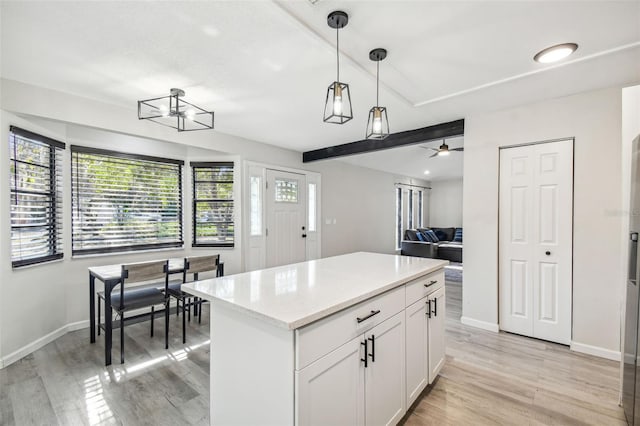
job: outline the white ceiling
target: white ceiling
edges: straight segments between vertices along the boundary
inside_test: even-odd
[[[456,151],[447,156],[437,156],[429,159],[435,152],[424,148],[427,147],[436,149],[443,143],[442,139],[426,143],[401,147],[383,151],[379,151],[339,158],[344,162],[387,172],[401,176],[406,176],[429,181],[435,181],[459,178],[463,177],[463,166],[464,152]],[[449,149],[463,147],[463,137],[446,138]],[[429,170],[429,174],[424,174],[425,170]]]
[[[363,139],[368,111],[375,100],[375,65],[367,58],[370,48],[385,47],[390,53],[381,66],[381,105],[387,106],[392,133],[465,117],[471,114],[618,84],[640,81],[640,2],[594,1],[497,1],[320,1],[313,5],[307,0],[291,1],[149,2],[82,1],[78,2],[2,2],[1,23],[2,77],[73,93],[130,108],[135,115],[136,100],[165,95],[172,86],[185,89],[187,99],[216,112],[216,130],[300,151]],[[326,25],[326,15],[337,8],[350,13],[350,23],[341,33],[342,66],[340,79],[350,84],[356,118],[342,126],[322,123],[326,87],[335,79],[335,32]],[[562,42],[578,42],[581,48],[567,61],[556,67],[533,62],[532,57],[539,49]]]

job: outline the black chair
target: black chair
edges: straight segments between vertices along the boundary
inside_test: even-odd
[[[122,265],[120,284],[115,287],[111,294],[111,309],[120,319],[120,335],[121,363],[124,363],[124,338],[125,312],[148,307],[151,308],[151,319],[150,334],[153,338],[154,315],[155,305],[164,305],[165,317],[165,349],[168,349],[169,314],[168,277],[168,260]],[[100,322],[101,299],[105,300],[105,292],[98,292],[98,322]],[[154,280],[164,280],[160,282],[156,282],[146,285],[130,286],[134,283],[147,282]],[[98,334],[100,334],[101,323],[98,323]]]
[[[194,306],[194,316],[199,313],[199,322],[201,322],[201,306],[202,302],[192,295],[183,291],[181,287],[183,283],[187,283],[187,274],[193,274],[193,279],[198,281],[199,273],[215,271],[217,276],[219,264],[219,255],[209,255],[205,256],[191,257],[184,259],[184,270],[182,283],[169,283],[168,290],[169,295],[175,297],[177,301],[177,313],[179,316],[180,304],[182,304],[182,313],[183,343],[186,343],[186,316],[188,311],[189,321],[191,320],[191,306]],[[194,299],[193,304],[190,298]]]

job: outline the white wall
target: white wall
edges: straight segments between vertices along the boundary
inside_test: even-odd
[[[621,88],[611,88],[538,103],[502,111],[468,117],[465,122],[464,207],[463,217],[465,234],[463,301],[463,318],[469,323],[492,328],[498,324],[498,193],[499,147],[546,140],[575,137],[574,178],[573,317],[572,347],[578,350],[596,352],[601,355],[615,357],[620,347],[619,330],[620,318],[619,311],[621,270],[620,266],[621,244]]]
[[[428,186],[428,182],[416,179],[402,177],[366,168],[351,169],[347,163],[336,161],[326,161],[311,165],[309,169],[322,171],[322,227],[322,251],[323,257],[357,251],[372,251],[391,254],[395,254],[395,183],[401,183]],[[336,224],[327,224],[327,220],[336,220]]]
[[[303,164],[301,153],[213,131],[179,133],[153,123],[138,120],[135,109],[125,109],[72,95],[8,80],[1,80],[0,127],[0,171],[0,176],[8,176],[8,129],[11,124],[72,144],[84,145],[171,158],[202,161],[229,158],[236,160],[236,221],[241,223],[241,163],[246,160],[320,172],[322,176],[322,204],[319,216],[323,222],[322,253],[324,257],[360,250],[394,253],[394,182],[425,183],[332,160]],[[189,181],[190,177],[185,166],[184,207],[185,249],[71,258],[71,220],[69,214],[65,214],[63,235],[65,256],[63,260],[15,270],[11,269],[9,235],[10,224],[9,187],[0,185],[0,339],[0,363],[13,360],[12,354],[22,354],[44,342],[70,323],[83,328],[88,318],[88,266],[147,260],[161,257],[178,257],[210,250],[190,247],[191,235]],[[225,263],[225,273],[242,272],[241,226],[237,226],[235,249],[217,249]],[[65,188],[70,188],[70,167],[64,167]],[[64,212],[70,212],[70,198],[67,194],[64,200]],[[325,225],[326,219],[335,219],[335,224]],[[65,161],[69,164],[70,155],[67,150]]]
[[[436,181],[432,181],[429,200],[429,226],[434,227],[462,227],[463,209],[463,178],[455,179]]]

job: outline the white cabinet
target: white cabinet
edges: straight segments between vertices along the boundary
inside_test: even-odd
[[[364,353],[361,344],[363,340],[362,336],[352,340],[303,369],[296,372],[296,387],[298,395],[296,418],[299,425],[337,425],[341,424],[358,425],[365,425],[365,401],[364,397],[365,387],[364,383],[365,375],[361,359]]]
[[[407,407],[410,407],[429,383],[428,329],[427,304],[427,297],[425,297],[406,308],[406,385]]]
[[[428,384],[432,383],[442,367],[445,357],[444,334],[445,301],[444,276],[441,270],[422,277],[297,330],[295,344],[295,425],[393,425],[398,423]]]
[[[443,286],[428,296],[427,308],[431,310],[429,315],[425,315],[428,319],[428,342],[429,364],[429,384],[433,382],[439,373],[445,361],[445,290]]]
[[[444,322],[445,314],[445,290],[442,286],[406,308],[406,385],[407,407],[411,406],[428,384],[432,383],[440,372],[445,360]]]
[[[404,357],[405,325],[404,312],[402,311],[299,371],[296,372],[296,387],[298,392],[297,413],[297,425],[329,425],[334,424],[365,425],[379,425],[396,424],[403,416],[406,410],[405,397],[405,366]]]
[[[406,410],[405,393],[405,316],[403,310],[375,327],[365,335],[367,343],[366,347],[368,351],[368,361],[365,369],[365,425],[392,425],[398,423],[402,418]]]

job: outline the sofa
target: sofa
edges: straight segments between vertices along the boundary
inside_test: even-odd
[[[427,228],[409,229],[405,231],[403,239],[401,243],[401,255],[434,258],[448,260],[452,262],[462,262],[463,256],[463,243],[462,228],[440,228],[433,227]]]

